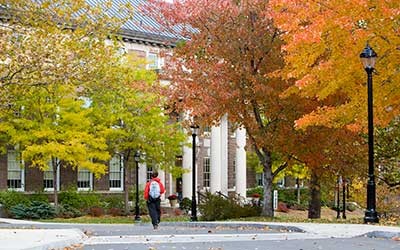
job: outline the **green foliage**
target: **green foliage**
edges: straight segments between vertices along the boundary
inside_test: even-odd
[[[27,196],[20,192],[12,191],[4,191],[0,193],[0,202],[6,210],[8,210],[12,207],[20,204],[23,205],[27,205],[29,204],[29,200],[27,197]]]
[[[48,195],[47,195],[42,192],[36,192],[34,193],[29,195],[29,199],[31,202],[34,201],[39,201],[45,203],[49,203]]]
[[[139,207],[141,214],[148,213],[147,206],[146,202],[143,197],[144,197],[144,190],[139,187]],[[129,196],[129,200],[132,200],[133,202],[133,208],[135,207],[136,195],[136,187],[134,184],[130,190]]]
[[[246,217],[255,216],[259,215],[261,211],[259,207],[254,207],[246,205],[244,206],[239,205],[235,199],[231,198],[227,199],[218,195],[214,195],[208,192],[205,196],[203,202],[199,205],[199,209],[201,214],[201,220],[210,221],[231,219],[232,218],[239,218]]]
[[[183,198],[179,205],[180,209],[184,211],[186,213],[187,213],[191,210],[191,206],[192,202],[190,198],[184,197],[186,198]]]
[[[124,208],[124,200],[122,196],[121,195],[115,196],[117,195],[109,195],[111,196],[106,196],[101,199],[103,200],[101,200],[104,205],[104,208],[109,209],[115,208],[122,209]]]
[[[58,196],[59,202],[62,206],[70,207],[76,209],[81,209],[82,207],[82,200],[81,196],[75,189],[71,188],[68,189],[60,192]]]
[[[47,203],[39,201],[32,201],[29,205],[21,204],[11,207],[10,211],[13,217],[17,219],[45,219],[54,218],[56,214],[54,207]]]
[[[74,218],[82,216],[82,213],[77,209],[67,204],[60,204],[57,209],[57,217],[64,218]]]
[[[263,186],[258,186],[253,188],[247,189],[247,197],[250,197],[254,194],[259,194],[261,198],[262,196],[263,198],[264,189],[263,191]]]
[[[61,205],[66,205],[67,207],[71,207],[82,211],[86,210],[86,211],[92,207],[101,207],[102,205],[101,198],[100,200],[100,195],[92,192],[84,192],[86,193],[76,191],[76,190],[71,188],[65,191],[61,191],[59,194],[59,201]]]

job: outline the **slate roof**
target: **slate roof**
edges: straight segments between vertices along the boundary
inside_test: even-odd
[[[149,45],[165,47],[175,47],[175,41],[179,40],[176,35],[170,32],[165,31],[158,22],[154,19],[144,14],[141,10],[141,6],[145,5],[148,2],[145,0],[112,0],[113,3],[111,8],[104,10],[109,16],[114,16],[120,18],[124,18],[123,14],[120,10],[120,6],[129,3],[134,7],[134,14],[133,19],[127,21],[122,27],[120,34],[125,41]],[[91,5],[96,5],[100,3],[104,3],[106,0],[85,0]]]

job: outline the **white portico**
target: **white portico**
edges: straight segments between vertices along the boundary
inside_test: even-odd
[[[196,186],[198,191],[204,190],[208,190],[212,193],[220,192],[225,195],[228,195],[228,191],[232,191],[245,198],[246,195],[246,153],[245,149],[246,141],[246,133],[245,129],[241,128],[236,129],[234,133],[229,131],[227,115],[224,115],[221,119],[219,125],[211,127],[211,132],[206,134],[201,134],[196,142]],[[182,196],[187,197],[191,199],[192,195],[192,160],[193,154],[191,146],[183,148],[183,154],[182,167],[188,171],[183,175],[182,182]],[[188,137],[188,142],[192,142],[192,137]],[[228,183],[233,183],[230,188]]]

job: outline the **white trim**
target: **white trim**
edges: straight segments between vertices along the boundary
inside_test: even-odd
[[[93,190],[93,173],[89,171],[89,187],[85,188],[87,187],[84,188],[80,187],[82,188],[77,187],[77,191],[89,191]],[[79,169],[78,167],[77,176],[79,173]],[[77,177],[77,181],[78,183],[78,179]]]
[[[24,192],[25,190],[25,174],[24,167],[21,167],[21,166],[25,166],[25,164],[23,160],[21,158],[20,162],[20,167],[21,169],[20,173],[21,187],[19,188],[9,188],[7,184],[7,190],[13,191]],[[7,183],[8,181],[8,156],[9,150],[7,150]],[[18,159],[16,153],[19,152],[15,149],[11,151],[14,151],[15,153],[15,162]]]
[[[120,179],[121,185],[122,186],[118,188],[114,187],[109,187],[109,191],[113,191],[117,192],[125,190],[124,189],[124,174],[125,170],[124,165],[124,156],[122,155],[120,155],[120,173],[121,181]],[[110,162],[109,164],[109,170],[110,168]],[[117,153],[116,155],[118,155]],[[109,181],[110,183],[110,180]]]
[[[57,174],[56,178],[57,180],[56,179],[57,183],[57,191],[60,191],[60,168],[58,163],[59,161],[60,160],[56,159],[57,163],[57,171],[56,175]],[[54,187],[52,188],[44,188],[44,192],[54,192]],[[44,178],[43,179],[44,181]]]

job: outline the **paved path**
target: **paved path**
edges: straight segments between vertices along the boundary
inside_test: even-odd
[[[354,237],[378,237],[388,239],[400,236],[400,227],[387,227],[370,225],[338,224],[294,223],[250,222],[201,222],[161,223],[159,230],[154,231],[150,224],[123,224],[119,225],[89,224],[36,223],[24,221],[5,219],[0,218],[0,234],[0,249],[47,249],[51,247],[56,249],[75,244],[83,243],[86,249],[132,249],[128,247],[135,246],[140,250],[144,246],[158,245],[171,246],[189,245],[196,243],[200,246],[210,245],[229,245],[233,247],[225,249],[235,249],[235,242],[239,245],[259,245],[263,246],[267,242],[288,241],[305,243],[311,240],[317,241],[325,239],[357,239]],[[389,240],[391,244],[400,249],[399,241]]]

